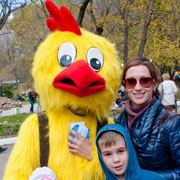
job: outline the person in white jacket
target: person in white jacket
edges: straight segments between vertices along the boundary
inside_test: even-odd
[[[177,92],[177,88],[174,82],[175,81],[169,80],[170,78],[169,74],[165,73],[162,75],[163,81],[163,82],[159,84],[161,85],[159,85],[158,90],[162,98],[162,103],[165,107],[171,111],[175,111],[176,108],[175,103],[175,96]]]

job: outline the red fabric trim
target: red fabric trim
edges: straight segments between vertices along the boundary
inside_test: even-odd
[[[61,6],[59,11],[58,7],[55,4],[49,0],[46,0],[45,4],[47,9],[49,12],[53,19],[48,18],[47,21],[47,25],[50,30],[52,32],[56,30],[63,31],[69,31],[75,33],[77,35],[82,35],[82,34],[78,25],[76,21],[71,13],[65,6]]]
[[[53,32],[57,30],[61,31],[60,26],[54,21],[55,20],[51,18],[47,18],[46,22],[47,20],[47,25],[50,31]]]

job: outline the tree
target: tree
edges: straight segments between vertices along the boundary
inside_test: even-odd
[[[0,3],[0,31],[6,22],[8,18],[12,13],[21,8],[22,8],[27,5],[28,1],[28,0],[17,1],[15,0],[1,0]]]
[[[152,18],[153,19],[149,29],[149,34],[147,44],[147,48],[145,48],[145,54],[149,54],[148,55],[153,61],[153,62],[162,74],[167,72],[170,74],[171,78],[174,76],[175,71],[177,71],[179,67],[180,61],[179,43],[180,41],[180,14],[179,16],[180,10],[179,11],[180,5],[180,3],[175,0],[170,0],[172,1],[157,1],[154,5],[154,9],[153,13]]]
[[[131,15],[130,17],[132,7],[134,4],[134,0],[130,0],[126,1],[122,2],[123,3],[119,5],[119,10],[118,8],[119,14],[119,15],[121,18],[123,24],[122,28],[124,41],[123,46],[124,44],[123,49],[123,63],[126,64],[128,59],[128,50],[129,36],[129,32],[130,28],[134,25],[133,24],[131,20]]]
[[[26,82],[27,86],[33,86],[33,80],[31,74],[32,61],[33,61],[34,54],[36,50],[39,45],[45,38],[49,32],[49,30],[46,25],[46,18],[50,16],[44,6],[44,2],[42,0],[38,1],[39,0],[35,0],[23,8],[16,12],[15,16],[10,20],[9,19],[8,27],[13,33],[13,38],[9,43],[7,47],[8,47],[8,54],[7,51],[3,51],[9,56],[6,56],[6,67],[10,69],[8,70],[10,71],[4,71],[4,74],[8,74],[8,72],[14,76],[10,77],[8,78],[10,78],[18,80],[18,79],[23,80]],[[17,87],[18,89],[18,85],[17,83]],[[65,2],[64,0],[63,3]]]
[[[82,4],[80,8],[79,15],[77,21],[78,24],[81,28],[83,20],[86,9],[89,2],[93,0],[84,0],[82,3]]]
[[[148,29],[150,22],[151,17],[154,4],[155,0],[151,0],[150,3],[147,14],[146,19],[144,25],[142,36],[142,37],[139,49],[138,56],[142,56],[143,54],[144,49],[146,42],[147,35],[148,31]]]
[[[90,31],[105,37],[116,44],[117,49],[119,53],[119,62],[126,64],[128,60],[140,55],[146,56],[147,58],[152,59],[157,68],[162,72],[169,72],[172,76],[174,71],[178,68],[180,61],[180,54],[179,50],[180,44],[180,0],[173,0],[169,1],[161,0],[153,0],[149,1],[139,0],[80,0],[81,1],[73,0],[51,0],[59,7],[63,5],[68,7],[76,19],[79,25]],[[9,48],[13,50],[14,49],[15,56],[12,60],[17,63],[22,60],[22,64],[18,68],[25,66],[29,68],[26,73],[26,81],[32,82],[32,78],[30,74],[33,58],[36,49],[48,34],[49,30],[46,25],[46,19],[49,15],[49,14],[44,6],[44,0],[31,0],[31,2],[23,8],[19,9],[8,23],[9,32],[13,32],[13,38],[9,44]],[[1,52],[0,62],[1,68],[8,62],[7,50],[0,47],[0,54]],[[8,65],[13,67],[13,62]],[[15,58],[19,56],[21,58]],[[0,46],[2,41],[0,41]]]
[[[19,85],[20,80],[26,80],[27,72],[28,72],[28,68],[26,65],[24,56],[21,53],[21,48],[17,45],[15,40],[13,34],[6,34],[3,36],[1,36],[1,40],[3,40],[3,47],[1,43],[1,47],[3,55],[5,52],[6,56],[3,56],[1,60],[2,64],[1,65],[1,74],[2,72],[1,80],[15,80],[16,84],[16,93],[18,93]]]

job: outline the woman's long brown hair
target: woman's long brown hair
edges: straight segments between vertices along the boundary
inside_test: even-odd
[[[122,83],[124,86],[124,82],[126,74],[126,73],[128,70],[130,68],[134,66],[143,65],[147,67],[150,73],[152,78],[155,83],[159,84],[159,81],[157,77],[157,73],[155,68],[153,64],[147,59],[144,57],[139,57],[135,58],[131,60],[125,65],[122,76]],[[157,89],[156,87],[156,91],[152,93],[155,95],[159,95],[159,93]]]
[[[157,72],[154,66],[149,60],[144,57],[137,57],[131,60],[125,65],[122,76],[122,82],[123,86],[124,84],[126,73],[128,70],[130,68],[134,66],[143,65],[147,67],[150,73],[152,78],[155,83],[159,84],[159,81],[157,77]],[[169,117],[169,113],[168,112],[169,110],[163,106],[164,108],[168,110],[158,121],[158,122],[157,126],[161,126],[159,125],[166,120],[168,117],[168,121],[169,120],[177,116],[179,116],[179,114],[175,114],[175,115]],[[153,93],[154,96],[159,96],[159,93],[157,87],[156,89]]]

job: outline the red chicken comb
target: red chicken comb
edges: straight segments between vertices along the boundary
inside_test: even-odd
[[[77,35],[82,35],[82,34],[78,25],[76,21],[69,10],[64,6],[61,6],[60,9],[51,1],[50,0],[46,0],[45,4],[48,11],[52,17],[53,18],[47,18],[47,25],[51,32],[53,32],[57,30],[62,31],[69,31],[75,33]]]

